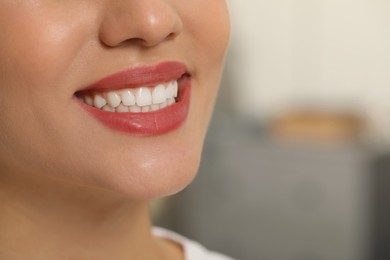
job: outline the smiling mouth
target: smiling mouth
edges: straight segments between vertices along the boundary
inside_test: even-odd
[[[186,65],[180,62],[170,61],[152,65],[139,66],[127,69],[111,75],[100,80],[93,84],[83,88],[74,94],[75,99],[82,109],[99,122],[108,127],[114,130],[125,132],[137,136],[147,136],[163,134],[174,130],[178,128],[185,122],[189,112],[192,81],[192,77],[188,71]]]
[[[152,86],[143,86],[136,88],[124,88],[113,91],[96,91],[84,93],[82,92],[75,94],[80,99],[86,104],[97,109],[109,112],[127,113],[125,112],[142,113],[151,112],[160,110],[175,104],[178,100],[178,82],[181,79],[163,83]]]

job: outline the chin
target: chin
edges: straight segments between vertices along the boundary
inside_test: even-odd
[[[165,163],[168,162],[162,158],[155,158],[150,165],[150,161],[146,162],[147,165],[143,164],[137,165],[132,164],[132,169],[124,168],[119,168],[115,173],[111,172],[102,172],[100,176],[96,176],[92,181],[88,181],[93,186],[102,188],[118,194],[127,198],[135,200],[149,200],[163,197],[175,194],[179,192],[188,186],[192,182],[195,177],[199,167],[200,157],[198,154],[189,156],[183,156],[177,161],[173,163],[171,159],[169,164]]]
[[[203,144],[204,134],[199,133],[195,134],[184,127],[181,131],[162,136],[137,139],[129,138],[128,142],[123,142],[121,147],[112,147],[110,152],[107,152],[107,148],[103,151],[95,153],[96,157],[86,167],[94,166],[91,168],[86,168],[75,177],[82,177],[81,182],[86,185],[104,189],[113,192],[130,199],[139,200],[149,200],[171,195],[179,192],[188,186],[195,177],[199,167]]]

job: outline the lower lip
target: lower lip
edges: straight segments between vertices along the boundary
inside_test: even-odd
[[[136,113],[131,113],[107,112],[88,105],[76,98],[79,104],[93,117],[106,126],[114,130],[119,131],[138,136],[151,136],[164,134],[178,129],[185,121],[188,116],[191,92],[191,79],[186,77],[179,80],[179,94],[178,101],[172,105],[163,109],[154,112]]]

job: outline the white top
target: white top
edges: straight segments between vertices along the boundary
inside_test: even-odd
[[[234,259],[215,252],[210,251],[198,243],[194,241],[188,239],[178,234],[168,230],[158,227],[153,227],[152,231],[155,236],[170,240],[181,245],[183,248],[185,256],[185,260],[234,260]]]

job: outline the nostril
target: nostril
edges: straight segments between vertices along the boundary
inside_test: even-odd
[[[151,39],[147,40],[138,37],[136,38],[125,39],[124,41],[118,43],[112,44],[108,44],[104,41],[102,41],[102,43],[104,46],[111,47],[118,47],[135,45],[148,47],[152,47],[159,44],[161,41],[162,40],[158,40],[152,41]],[[165,38],[165,40],[172,40],[176,38],[177,34],[175,33],[169,33]]]
[[[178,35],[179,34],[173,32],[169,34],[166,38],[166,40],[174,40]]]

